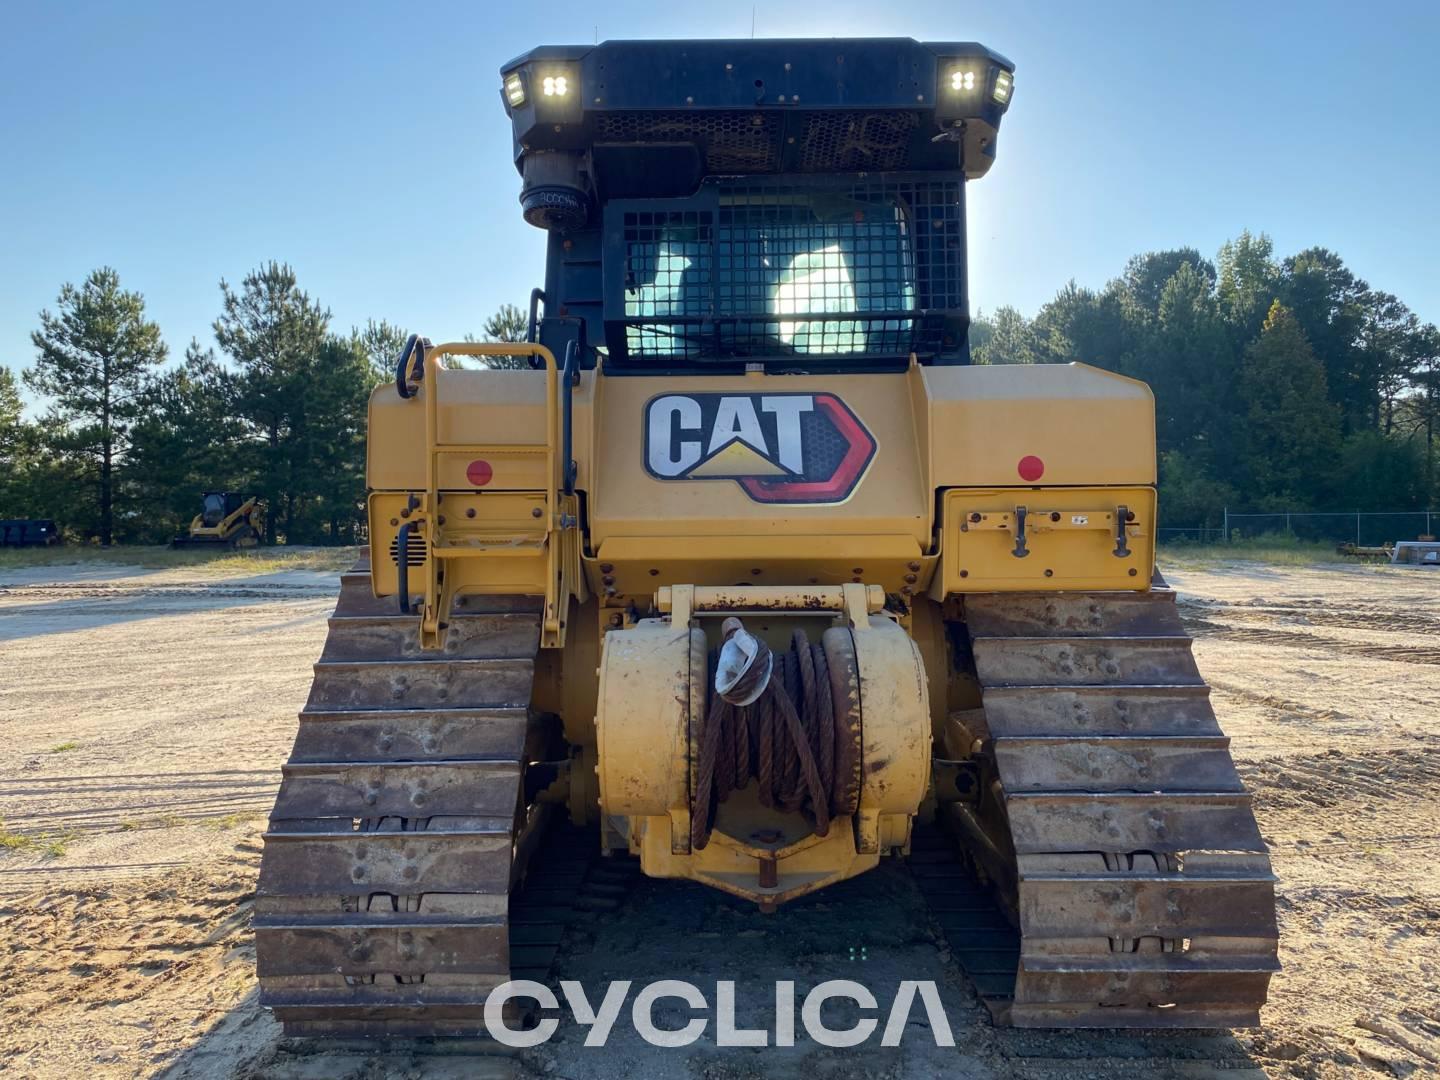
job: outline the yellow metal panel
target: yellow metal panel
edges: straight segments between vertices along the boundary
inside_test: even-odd
[[[598,567],[610,563],[619,593],[641,593],[669,580],[706,584],[834,584],[860,577],[894,591],[929,584],[933,488],[1018,486],[1017,463],[1027,455],[1044,462],[1043,486],[1143,485],[1154,481],[1153,407],[1145,385],[1082,364],[1029,367],[919,368],[902,375],[692,376],[683,380],[584,373],[574,392],[574,444],[581,489],[587,493],[591,586],[600,589]],[[824,392],[839,395],[877,441],[876,455],[854,492],[841,504],[796,505],[757,503],[733,480],[664,481],[647,474],[643,460],[645,404],[658,393]],[[540,457],[521,450],[532,447],[545,425],[544,376],[539,371],[441,371],[436,425],[443,441],[489,447],[495,488],[540,488],[530,483]],[[370,484],[379,489],[414,491],[424,487],[423,408],[382,386],[371,401]],[[439,455],[439,486],[446,491],[475,490],[463,472],[471,459],[463,449]],[[1032,579],[1028,563],[1018,580],[1053,589],[1054,581]]]
[[[1147,487],[1070,489],[1049,487],[996,490],[950,490],[944,495],[941,567],[930,594],[935,599],[966,592],[1148,589],[1153,570],[1154,548],[1155,491]],[[1134,517],[1126,526],[1127,556],[1117,556],[1116,514],[1122,505]],[[1026,556],[1016,557],[1016,508],[1026,507]]]
[[[1124,494],[1154,483],[1153,399],[1144,384],[1085,365],[911,369],[907,373],[844,375],[693,375],[682,380],[585,372],[574,392],[574,447],[590,545],[583,572],[591,587],[608,595],[645,595],[662,584],[685,581],[700,585],[832,585],[860,579],[894,593],[939,595],[984,589],[1145,588],[1153,555],[1153,493]],[[834,394],[855,414],[876,445],[868,467],[843,502],[811,505],[758,502],[734,479],[663,480],[647,471],[644,459],[646,404],[658,395],[675,394]],[[532,475],[555,449],[536,442],[553,422],[541,371],[442,370],[408,402],[384,386],[372,397],[368,477],[377,491],[425,492],[425,403],[435,405],[436,487],[450,497],[476,491],[465,469],[481,453],[494,469],[489,491],[547,491]],[[939,490],[950,507],[961,488],[995,496],[992,504],[973,504],[1001,516],[1024,504],[1033,511],[1099,509],[1126,498],[1137,515],[1135,553],[1126,560],[1114,558],[1102,529],[1034,529],[1031,556],[1016,560],[1000,530],[962,532],[953,514],[939,530],[932,522]],[[514,565],[486,571],[467,566],[465,578],[514,591],[549,579],[537,568]],[[580,589],[580,532],[563,528],[563,559]],[[386,561],[390,514],[373,523],[377,566]],[[1023,457],[1039,458],[1044,471],[1026,488],[1018,466]],[[550,529],[574,513],[541,510]],[[527,539],[493,562],[514,563]],[[453,521],[451,507],[437,505],[431,509]],[[1101,491],[1099,503],[1075,490]],[[464,546],[441,538],[445,551]],[[943,547],[945,572],[936,573]]]
[[[440,443],[500,447],[531,447],[544,443],[546,429],[545,372],[520,369],[468,370],[442,369],[436,420]],[[388,382],[373,390],[369,404],[367,455],[367,485],[375,490],[418,490],[424,486],[425,466],[424,410],[422,397],[402,400]],[[588,400],[595,373],[587,371],[575,391],[574,435],[576,448],[588,445],[590,420]],[[505,471],[513,460],[497,461],[487,457],[497,469],[493,486],[540,488],[542,482],[508,481]],[[447,467],[440,478],[445,490],[474,488],[463,475],[468,459],[453,472]],[[585,477],[585,462],[581,461],[581,477]]]
[[[898,815],[907,822],[924,797],[930,780],[931,720],[925,672],[919,650],[909,636],[893,621],[878,614],[853,630],[860,677],[864,768],[857,828],[858,850],[862,853],[881,851],[880,823],[885,816]]]
[[[833,819],[827,837],[810,836],[777,852],[748,845],[720,833],[713,834],[710,844],[700,852],[674,854],[673,819],[657,816],[632,819],[632,848],[640,855],[643,871],[650,877],[689,878],[742,898],[759,902],[766,910],[875,868],[879,861],[879,853],[856,851],[854,823],[847,815]],[[766,890],[757,886],[762,857],[776,859],[777,885]]]
[[[1146,384],[1083,364],[918,368],[929,403],[929,483],[932,488],[1005,486],[1031,482],[1047,486],[1151,485],[1156,481],[1153,396]],[[1025,457],[1037,457],[1045,468],[1034,480],[1019,473],[1019,462]]]
[[[469,557],[451,560],[447,573],[458,591],[485,591],[543,595],[547,576],[547,527],[543,517],[544,497],[538,493],[495,493],[475,494],[449,492],[442,497],[434,527],[438,528],[440,556],[461,555]],[[415,515],[405,516],[409,500],[404,494],[374,493],[369,498],[372,589],[377,596],[392,595],[398,591],[398,577],[393,549],[400,526]],[[410,566],[409,581],[413,593],[422,588],[428,557],[426,562]],[[420,537],[432,526],[420,523]]]
[[[592,544],[601,548],[610,538],[663,537],[730,537],[731,553],[752,558],[768,553],[771,539],[798,536],[817,538],[843,531],[850,536],[908,536],[917,547],[928,541],[932,511],[930,494],[922,488],[910,393],[905,374],[779,376],[757,374],[738,376],[688,376],[682,380],[630,376],[602,378],[593,408],[596,443],[583,449],[596,466],[588,487]],[[755,502],[735,480],[660,480],[644,469],[645,407],[651,399],[666,393],[696,394],[709,392],[748,393],[831,393],[842,399],[876,441],[876,451],[863,478],[843,503],[799,505]]]
[[[398,556],[386,548],[397,541],[389,528],[404,530],[417,539],[424,556],[417,566],[424,588],[420,633],[422,648],[442,648],[450,602],[458,593],[472,590],[543,595],[541,647],[563,648],[566,612],[572,599],[585,600],[577,497],[562,494],[560,375],[552,352],[538,344],[452,342],[433,346],[425,342],[422,378],[416,373],[408,394],[379,389],[371,397],[367,476],[371,486],[372,562],[382,567],[388,557],[397,570],[377,573],[371,580],[373,589],[398,588],[398,566],[409,566],[412,552]],[[543,370],[447,370],[440,361],[443,356],[524,357],[543,366]],[[397,517],[375,510],[374,494],[388,499],[388,492],[404,492],[404,504]],[[462,520],[454,500],[467,491],[487,500],[469,507]],[[510,521],[518,512],[506,508],[518,501],[532,520]],[[449,511],[443,506],[446,495],[453,497]]]
[[[705,680],[705,671],[691,672],[692,635],[699,635],[703,657],[703,633],[663,620],[643,620],[632,629],[613,631],[605,636],[602,650],[596,718],[600,768],[599,787],[603,813],[629,816],[667,815],[673,810],[686,810],[689,801],[690,691],[691,679]]]
[[[858,535],[838,532],[820,536],[786,537],[746,534],[695,537],[619,536],[607,540],[586,567],[592,589],[601,591],[606,577],[613,579],[613,586],[620,594],[645,594],[664,582],[685,581],[700,585],[767,584],[799,585],[832,585],[862,579],[899,593],[912,564],[920,565],[920,546],[914,538]]]
[[[545,487],[547,464],[544,452],[497,451],[494,447],[479,446],[461,451],[442,451],[438,456],[438,485],[441,490],[450,491],[470,489],[487,491],[508,490],[540,491]],[[478,486],[468,473],[471,463],[482,461],[490,468],[489,476]]]

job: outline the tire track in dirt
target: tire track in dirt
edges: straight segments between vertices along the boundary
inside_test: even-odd
[[[1288,716],[1318,720],[1329,720],[1338,718],[1341,714],[1334,709],[1254,689],[1250,687],[1217,678],[1209,679],[1212,691],[1256,704]]]
[[[323,624],[273,629],[298,601],[321,613],[335,586],[187,583],[140,593],[90,582],[55,583],[43,598],[52,613],[138,608],[175,617],[68,633],[64,650],[35,638],[5,644],[30,672],[1,731],[16,746],[4,775],[33,786],[29,762],[57,773],[56,804],[27,809],[38,828],[81,828],[85,839],[62,859],[0,858],[0,1059],[16,1076],[116,1078],[168,1072],[187,1077],[277,1076],[277,1028],[254,998],[254,953],[246,927],[263,815],[262,773],[283,761]],[[1223,1055],[1224,1076],[1303,1078],[1394,1075],[1426,1067],[1423,1053],[1440,1035],[1436,1010],[1440,783],[1435,724],[1414,701],[1437,700],[1434,664],[1380,665],[1330,642],[1323,630],[1431,632],[1415,603],[1418,578],[1393,575],[1397,597],[1387,599],[1375,580],[1328,570],[1191,576],[1204,589],[1276,599],[1185,605],[1206,640],[1228,641],[1223,630],[1280,630],[1298,637],[1244,650],[1216,685],[1253,727],[1236,740],[1278,867],[1283,963],[1259,1030],[1213,1048],[1125,1032],[1042,1033],[959,1026],[980,1011],[958,987],[957,1053],[895,1064],[889,1075],[939,1075],[942,1069],[998,1077],[1194,1076]],[[694,901],[673,882],[653,883],[653,899],[620,924],[620,942],[581,941],[571,956],[578,977],[613,978],[613,956],[695,976],[703,964],[684,967],[688,948],[731,978],[754,979],[772,968],[801,979],[860,974],[846,946],[869,943],[872,967],[888,955],[913,979],[934,966],[931,941],[910,940],[922,925],[880,878],[855,880],[875,897],[867,907],[842,890],[814,899],[814,946],[766,917],[731,911],[723,897]],[[400,1057],[327,1053],[294,1063],[294,1076],[476,1075],[475,1059],[443,1066]],[[670,1068],[734,1080],[773,1073],[774,1057],[672,1053]],[[117,831],[128,813],[184,816],[190,823],[258,803],[260,817],[231,831],[194,826]],[[566,1075],[644,1075],[637,1063],[554,1048],[557,1058],[526,1061]],[[803,1075],[857,1079],[868,1065],[849,1054],[805,1059]],[[0,585],[0,617],[41,596]],[[1265,731],[1275,757],[1245,757],[1245,739]],[[1368,746],[1364,734],[1387,709],[1386,749]],[[83,744],[71,757],[49,758],[44,749],[72,736]],[[1291,675],[1310,662],[1301,651],[1330,650],[1334,663]],[[1249,700],[1288,713],[1281,724]],[[1387,602],[1405,621],[1382,619]],[[1385,674],[1343,683],[1353,672]]]
[[[1181,615],[1196,638],[1217,699],[1230,699],[1220,715],[1239,752],[1236,765],[1255,800],[1256,812],[1277,873],[1282,970],[1273,983],[1262,1030],[1240,1036],[1268,1076],[1318,1080],[1354,1076],[1440,1075],[1440,1020],[1433,1014],[1440,977],[1440,883],[1433,868],[1440,863],[1440,747],[1431,717],[1439,700],[1440,612],[1428,579],[1401,572],[1359,576],[1351,569],[1236,568],[1182,575]]]
[[[1406,633],[1440,633],[1440,616],[1422,612],[1378,608],[1331,608],[1320,602],[1310,605],[1280,605],[1268,603],[1236,603],[1224,601],[1193,600],[1181,601],[1182,615],[1188,619],[1203,619],[1208,613],[1239,621],[1266,622],[1287,622],[1295,625],[1357,630],[1376,630]]]
[[[1189,615],[1184,620],[1188,630],[1212,640],[1224,640],[1325,652],[1402,663],[1440,665],[1440,647],[1358,643],[1321,635],[1270,627],[1246,627],[1232,626],[1206,618]]]
[[[103,773],[51,776],[34,773],[0,781],[0,818],[17,845],[42,845],[57,838],[65,845],[89,835],[108,833],[147,834],[188,825],[203,825],[218,829],[231,827],[248,818],[264,816],[272,802],[279,778],[276,769],[188,771],[180,775],[137,773]],[[0,893],[14,891],[16,881],[29,880],[24,870],[0,869]],[[79,881],[95,877],[95,867],[72,859],[64,864]]]
[[[1440,799],[1440,747],[1346,752],[1333,749],[1311,756],[1289,756],[1244,762],[1239,766],[1243,777],[1255,796],[1257,809],[1274,810],[1292,808],[1333,808],[1362,799],[1416,801],[1423,804]]]
[[[179,868],[157,877],[160,864],[150,865],[142,881],[115,880],[62,890],[44,888],[0,901],[0,1032],[0,1058],[10,1070],[26,1076],[129,1075],[132,1065],[145,1060],[147,1073],[180,1055],[198,1028],[228,1015],[251,991],[254,959],[249,926],[259,843],[247,837],[224,863],[207,871]],[[50,1016],[73,1016],[77,1011],[88,1019],[79,1029],[73,1023],[51,1030]]]

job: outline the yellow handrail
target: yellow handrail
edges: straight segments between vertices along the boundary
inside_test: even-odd
[[[438,493],[435,456],[438,446],[438,374],[441,370],[440,357],[447,355],[484,357],[489,356],[540,356],[545,363],[546,375],[547,483],[546,493],[547,515],[553,518],[556,508],[559,479],[557,468],[559,436],[558,366],[552,352],[543,345],[528,343],[490,343],[450,342],[429,347],[426,351],[424,384],[426,405],[427,468],[427,490],[433,508],[435,497]]]
[[[560,478],[558,460],[560,436],[559,422],[558,366],[552,352],[543,345],[528,343],[489,343],[449,342],[426,348],[422,386],[426,413],[426,499],[424,507],[429,543],[432,549],[439,547],[438,478],[438,411],[440,360],[445,355],[485,357],[490,356],[540,356],[544,362],[546,375],[546,483],[544,494],[547,526],[551,532],[558,526]],[[432,557],[427,562],[425,607],[422,616],[421,641],[435,640],[440,630],[438,558]],[[547,586],[546,625],[551,630],[559,628],[553,571]],[[557,558],[552,541],[550,559],[553,564]]]

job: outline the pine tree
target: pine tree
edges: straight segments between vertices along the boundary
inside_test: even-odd
[[[1183,263],[1163,288],[1158,303],[1155,328],[1149,339],[1145,369],[1138,373],[1149,382],[1156,398],[1158,452],[1181,450],[1191,454],[1205,451],[1231,434],[1227,423],[1226,396],[1235,376],[1234,356],[1209,278],[1191,263]]]
[[[372,386],[371,357],[353,338],[332,337],[324,344],[306,392],[307,420],[303,450],[303,472],[306,478],[307,515],[301,531],[306,538],[334,543],[354,541],[356,522],[365,520],[365,473],[367,406]]]
[[[1264,232],[1257,235],[1244,230],[1236,240],[1227,242],[1221,247],[1217,259],[1218,280],[1217,291],[1221,309],[1232,330],[1232,339],[1237,349],[1244,347],[1258,335],[1272,303],[1277,297],[1280,272],[1273,259],[1273,241]]]
[[[507,303],[501,305],[483,324],[483,337],[478,339],[472,334],[465,334],[465,342],[508,343],[525,342],[528,329],[528,315],[517,306]],[[521,369],[530,367],[528,357],[484,357],[479,366],[494,369]],[[446,362],[449,367],[465,367],[460,358],[450,357]]]
[[[57,299],[58,314],[40,312],[41,328],[30,335],[38,351],[37,365],[25,374],[26,384],[53,401],[45,430],[52,449],[83,463],[85,477],[93,481],[96,500],[95,529],[103,546],[114,542],[117,476],[128,442],[129,427],[139,412],[139,400],[148,372],[168,355],[157,324],[146,320],[142,294],[121,290],[117,271],[107,267],[93,271],[79,289],[66,283]]]
[[[279,526],[266,531],[272,541],[280,531],[292,543],[298,502],[308,481],[303,464],[307,417],[307,390],[328,338],[329,312],[299,289],[296,274],[288,265],[272,262],[246,276],[238,293],[222,280],[223,311],[213,325],[217,342],[238,367],[235,402],[237,413],[249,423],[260,446],[258,480],[272,521]]]
[[[1378,426],[1387,437],[1394,432],[1397,407],[1406,391],[1424,349],[1418,347],[1423,340],[1419,318],[1393,294],[1373,290],[1366,295],[1357,349],[1363,368],[1367,389],[1373,392],[1376,413],[1370,420],[1369,426]]]
[[[494,342],[503,342],[516,343],[524,341],[528,325],[528,315],[514,304],[505,303],[500,306],[495,313],[486,319],[483,328],[487,340]]]
[[[1293,315],[1325,370],[1330,397],[1340,405],[1342,421],[1347,432],[1369,429],[1378,422],[1380,374],[1370,362],[1376,355],[1362,347],[1361,337],[1371,303],[1369,286],[1348,270],[1339,256],[1324,248],[1310,248],[1284,260],[1277,295]],[[1387,313],[1375,310],[1374,314],[1383,319]]]
[[[142,538],[155,542],[166,540],[188,523],[198,509],[200,493],[207,490],[241,490],[249,487],[257,463],[246,451],[243,422],[234,415],[235,377],[215,360],[214,353],[191,340],[183,365],[159,372],[149,380],[143,396],[144,412],[132,429],[127,468],[132,497],[144,526]]]
[[[1247,350],[1239,378],[1240,400],[1246,403],[1242,461],[1251,500],[1262,505],[1321,505],[1332,488],[1339,447],[1339,411],[1327,396],[1325,373],[1292,313],[1277,301],[1272,304],[1258,339]]]
[[[1406,422],[1402,425],[1414,437],[1420,441],[1423,458],[1423,473],[1427,508],[1440,507],[1440,460],[1440,330],[1433,324],[1426,324],[1415,331],[1407,345],[1411,360],[1410,384],[1413,392],[1406,402]]]
[[[31,504],[29,482],[33,477],[38,434],[33,426],[25,421],[22,401],[14,374],[7,368],[0,368],[0,518],[12,518],[41,516]]]
[[[0,368],[0,463],[10,463],[18,449],[24,422],[23,417],[23,404],[20,397],[17,383],[13,374],[8,368]]]
[[[1152,317],[1157,316],[1165,287],[1182,267],[1189,267],[1204,277],[1207,282],[1207,290],[1214,287],[1217,276],[1215,266],[1195,249],[1189,247],[1157,252],[1149,252],[1132,257],[1127,263],[1120,280],[1125,290],[1139,309]]]
[[[1039,362],[1037,341],[1029,321],[1015,307],[1001,306],[988,319],[978,320],[971,333],[972,362],[984,365],[1013,364],[1031,364]]]
[[[1140,323],[1135,319],[1123,289],[1118,282],[1111,282],[1100,292],[1077,286],[1073,279],[1048,303],[1042,307],[1031,324],[1036,340],[1037,361],[1042,362],[1081,362],[1130,375],[1134,366]]]
[[[393,383],[398,357],[409,335],[405,330],[382,319],[378,321],[370,319],[364,329],[356,328],[352,333],[352,338],[364,353],[371,368],[371,376],[376,383]]]

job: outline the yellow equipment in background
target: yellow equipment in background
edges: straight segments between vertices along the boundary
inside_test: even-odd
[[[171,548],[214,546],[225,546],[233,548],[257,546],[263,537],[263,526],[258,496],[219,491],[202,494],[202,511],[192,519],[187,533],[174,537]]]
[[[534,51],[504,69],[527,220],[548,230],[547,286],[533,297],[530,341],[505,346],[411,340],[368,412],[369,561],[347,577],[267,832],[254,922],[263,999],[299,1035],[476,1034],[486,993],[518,968],[510,899],[557,814],[591,830],[595,847],[632,853],[649,876],[694,879],[772,910],[911,851],[918,822],[944,825],[1005,912],[987,954],[1010,958],[1001,987],[986,992],[999,1016],[1026,1026],[1215,1026],[1254,1023],[1277,962],[1269,861],[1169,592],[1155,574],[1155,405],[1143,383],[1085,365],[986,367],[968,364],[963,189],[987,170],[1014,85],[1010,63],[977,45],[888,41],[623,42]],[[518,370],[446,368],[444,356],[528,358]],[[904,70],[898,89],[874,72]]]

